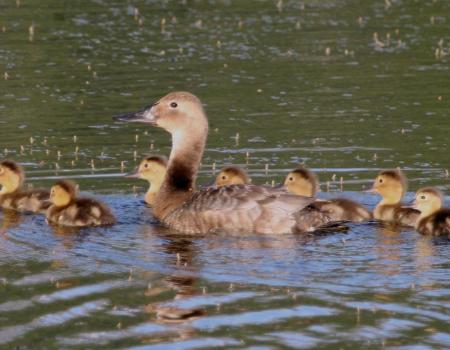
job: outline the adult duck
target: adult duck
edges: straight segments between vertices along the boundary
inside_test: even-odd
[[[288,194],[284,190],[252,185],[237,185],[207,188],[196,191],[195,185],[197,174],[203,154],[208,133],[208,121],[200,100],[189,92],[172,92],[139,111],[115,116],[114,120],[132,122],[141,122],[162,128],[172,134],[172,148],[168,162],[167,173],[160,190],[156,195],[153,206],[153,213],[156,218],[169,227],[181,232],[192,233],[222,232],[227,233],[282,233],[297,232],[303,218],[297,214],[315,199]]]

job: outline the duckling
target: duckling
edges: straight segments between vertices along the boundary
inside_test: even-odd
[[[420,211],[420,215],[416,223],[415,227],[418,232],[425,235],[450,235],[450,208],[442,208],[443,200],[443,196],[441,192],[434,188],[429,187],[418,190],[415,197],[414,208]]]
[[[0,207],[7,209],[11,209],[22,212],[45,213],[45,211],[49,205],[49,191],[41,189],[35,189],[23,190],[22,188],[25,177],[24,171],[20,165],[13,161],[8,160],[0,161],[0,185],[2,186],[0,192]]]
[[[376,178],[372,190],[368,191],[378,193],[382,196],[382,199],[375,208],[374,213],[374,218],[378,220],[386,221],[408,226],[414,227],[420,214],[418,210],[401,205],[401,201],[407,190],[407,180],[401,169],[399,169],[381,171]]]
[[[150,185],[144,199],[147,204],[152,206],[153,204],[157,193],[160,189],[166,173],[167,169],[167,161],[165,157],[157,156],[151,156],[143,159],[136,170],[124,176],[131,178],[138,178],[143,179],[148,181]]]
[[[314,199],[290,194],[283,189],[266,187],[249,184],[214,187],[196,190],[196,178],[204,151],[208,132],[208,121],[200,100],[189,92],[172,92],[150,105],[139,111],[115,116],[114,120],[133,122],[141,122],[162,128],[172,134],[172,148],[167,167],[167,173],[153,204],[153,215],[168,227],[184,233],[202,233],[213,232],[236,233],[273,233],[277,234],[293,232],[298,232],[298,226],[303,218],[300,218],[298,212],[314,202]]]
[[[351,200],[343,198],[334,198],[336,199],[322,200],[318,200],[314,203],[316,207],[328,214],[332,221],[345,221],[360,222],[370,220],[372,216],[371,212],[363,206]],[[315,197],[319,187],[317,178],[315,174],[309,170],[304,168],[298,168],[288,174],[285,180],[284,184],[289,192],[299,195],[311,197]]]
[[[229,166],[221,169],[221,170],[217,176],[215,182],[215,186],[224,186],[236,184],[250,184],[251,180],[246,171],[238,167],[234,166]]]
[[[88,198],[77,198],[77,189],[75,184],[69,181],[61,180],[54,184],[50,192],[50,198],[51,204],[46,213],[47,220],[49,222],[64,226],[74,226],[78,227],[89,226],[111,225],[115,223],[115,219],[109,208],[104,204],[94,199]]]

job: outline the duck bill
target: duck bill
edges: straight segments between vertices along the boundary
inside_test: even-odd
[[[152,113],[152,109],[153,105],[144,108],[140,110],[135,112],[131,112],[113,116],[113,119],[117,121],[128,122],[137,122],[149,124],[154,125],[156,125],[156,118],[154,114]]]
[[[124,175],[125,178],[140,178],[138,169],[135,169],[135,170]]]

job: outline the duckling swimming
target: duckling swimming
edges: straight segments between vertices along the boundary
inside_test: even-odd
[[[145,198],[145,202],[151,206],[153,205],[155,198],[156,194],[160,189],[167,171],[167,161],[165,157],[157,156],[151,156],[142,160],[140,164],[137,169],[133,172],[126,175],[126,177],[143,179],[148,181],[150,185],[146,193]]]
[[[418,190],[415,197],[414,208],[420,211],[420,215],[416,223],[415,227],[418,232],[425,235],[450,235],[450,208],[442,208],[443,200],[443,196],[441,192],[434,188],[429,187]]]
[[[235,185],[202,189],[197,191],[195,184],[208,133],[208,121],[200,101],[196,96],[186,92],[172,92],[155,103],[137,112],[116,116],[115,120],[147,123],[164,129],[172,134],[172,150],[168,162],[167,173],[160,190],[156,195],[153,206],[153,215],[167,226],[181,232],[190,233],[222,232],[231,233],[278,233],[297,232],[302,219],[298,217],[299,212],[314,201],[314,199],[290,194],[281,189],[252,185]]]
[[[46,217],[49,222],[64,226],[74,226],[78,227],[89,226],[111,225],[115,223],[115,219],[109,208],[104,204],[94,199],[88,198],[77,198],[77,192],[76,185],[70,181],[62,180],[56,183],[51,189],[50,196],[51,205],[46,212]]]
[[[315,206],[326,213],[330,217],[332,221],[345,221],[360,222],[369,220],[373,217],[370,211],[360,204],[345,198],[335,198],[337,199],[319,200],[315,201]],[[284,184],[289,192],[299,195],[311,197],[315,197],[319,187],[317,178],[315,174],[309,170],[304,168],[298,168],[288,174],[285,180]]]
[[[414,227],[420,214],[418,210],[401,205],[401,201],[407,190],[407,179],[401,170],[396,169],[394,170],[385,170],[380,172],[375,180],[373,188],[369,191],[379,193],[382,197],[382,199],[375,208],[374,213],[374,218],[378,220],[386,221]]]
[[[49,191],[40,189],[21,190],[24,182],[25,175],[21,166],[14,162],[9,160],[0,161],[0,183],[1,187],[0,194],[0,207],[7,209],[11,209],[23,212],[44,213],[49,205]]]
[[[215,183],[216,186],[224,186],[238,184],[250,184],[251,180],[246,171],[238,167],[234,166],[229,166],[221,169],[219,173],[216,178]]]

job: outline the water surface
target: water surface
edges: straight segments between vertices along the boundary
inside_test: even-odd
[[[349,226],[349,231],[319,236],[184,236],[160,227],[142,201],[145,183],[120,178],[146,154],[170,154],[170,138],[162,131],[137,125],[113,123],[111,115],[137,109],[173,90],[188,90],[198,95],[205,104],[211,131],[198,182],[209,183],[215,170],[226,164],[238,164],[248,169],[255,183],[279,183],[289,170],[303,163],[317,171],[322,182],[322,196],[346,196],[373,207],[379,198],[360,193],[370,185],[379,169],[401,166],[410,179],[410,192],[424,185],[435,185],[449,195],[449,68],[449,3],[445,1],[239,1],[235,0],[139,1],[26,1],[0,0],[0,64],[2,76],[0,95],[0,158],[12,158],[24,164],[31,185],[47,187],[60,177],[74,178],[83,190],[104,198],[118,216],[119,223],[112,228],[69,230],[47,226],[43,217],[0,212],[0,347],[45,348],[317,348],[449,348],[450,288],[448,239],[429,239],[407,229],[372,223]]]

